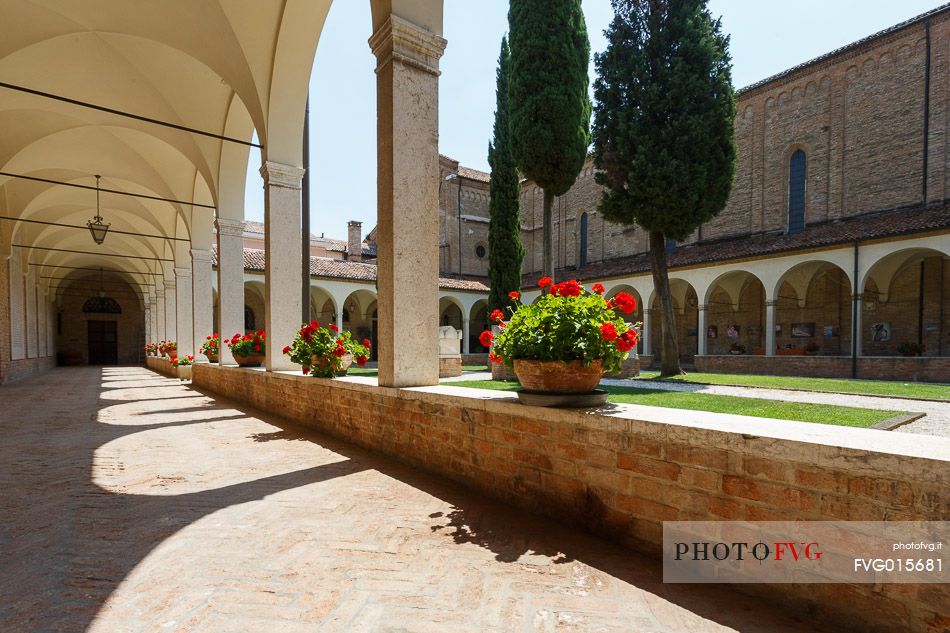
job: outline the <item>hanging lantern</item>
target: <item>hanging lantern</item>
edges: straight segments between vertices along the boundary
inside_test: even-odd
[[[100,175],[96,175],[96,189],[97,193],[96,216],[87,222],[87,226],[95,243],[101,245],[104,241],[111,224],[107,224],[103,223],[103,219],[100,214],[99,189]]]

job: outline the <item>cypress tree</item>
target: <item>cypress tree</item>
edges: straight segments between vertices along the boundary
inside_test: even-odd
[[[520,238],[520,182],[511,151],[509,124],[509,70],[510,54],[507,39],[503,37],[496,76],[496,108],[492,142],[489,144],[488,161],[491,169],[490,184],[489,266],[488,271],[490,290],[488,302],[489,313],[495,309],[503,309],[512,304],[509,293],[520,289],[524,250]]]
[[[569,190],[583,166],[590,141],[590,104],[588,70],[590,47],[580,0],[511,0],[509,11],[509,32],[511,51],[510,104],[512,153],[517,167],[523,175],[544,190],[543,238],[543,275],[554,278],[553,228],[553,199]]]
[[[679,361],[676,323],[667,271],[666,239],[684,240],[702,224],[717,215],[726,205],[735,172],[736,153],[734,122],[736,109],[727,36],[722,33],[720,20],[713,20],[704,0],[679,0],[670,3],[657,0],[611,0],[615,16],[606,33],[609,45],[604,53],[595,56],[596,69],[593,141],[597,182],[605,186],[600,208],[607,220],[629,225],[636,223],[648,231],[654,284],[661,306],[663,333],[661,352],[661,375],[683,374]]]

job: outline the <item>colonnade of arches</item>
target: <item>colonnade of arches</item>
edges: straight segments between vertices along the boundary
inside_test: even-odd
[[[950,356],[950,238],[928,237],[911,240],[859,246],[808,254],[782,256],[740,263],[671,271],[670,281],[682,361],[689,362],[697,355],[744,354],[760,355],[897,356],[905,343],[920,344],[928,356]],[[644,324],[638,353],[659,356],[663,334],[659,303],[649,274],[604,282],[608,298],[622,291],[635,295],[639,307],[627,320]]]

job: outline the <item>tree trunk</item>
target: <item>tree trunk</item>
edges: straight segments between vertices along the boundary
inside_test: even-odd
[[[675,312],[671,294],[667,267],[666,248],[664,233],[657,231],[650,231],[650,253],[655,290],[660,301],[660,309],[662,322],[661,361],[661,377],[685,374],[680,365]]]
[[[547,190],[544,190],[543,227],[543,257],[542,270],[543,276],[549,277],[554,281],[554,269],[553,232],[553,207],[554,195]]]

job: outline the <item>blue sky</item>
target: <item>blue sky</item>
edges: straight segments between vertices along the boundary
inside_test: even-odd
[[[362,220],[365,235],[376,223],[375,86],[374,59],[366,42],[370,35],[369,0],[335,0],[317,51],[310,87],[311,103],[311,228],[314,233],[345,239],[347,219]],[[713,16],[722,16],[723,28],[730,35],[734,84],[740,88],[936,7],[942,2],[915,0],[797,0],[793,3],[756,0],[709,0]],[[487,171],[487,145],[490,141],[495,99],[495,69],[501,36],[507,31],[507,2],[503,0],[445,0],[444,35],[449,43],[441,62],[440,101],[440,151],[465,165]],[[582,0],[593,53],[605,49],[603,32],[613,15],[609,0]],[[249,219],[263,220],[263,193],[259,172],[260,156],[254,152],[249,163],[245,216]]]

